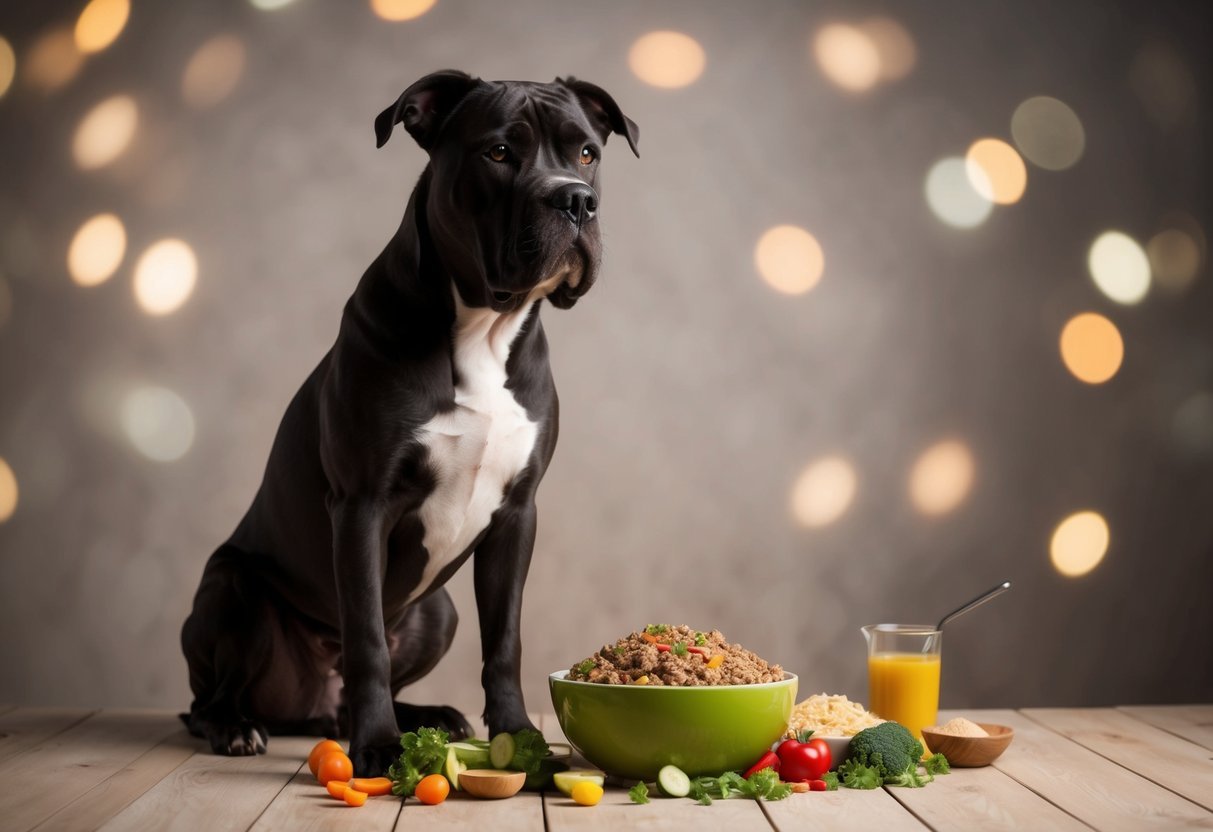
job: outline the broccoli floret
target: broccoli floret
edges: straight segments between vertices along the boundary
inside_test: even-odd
[[[924,751],[922,744],[903,726],[895,722],[889,721],[859,732],[851,739],[847,763],[870,768],[877,771],[886,785],[896,785],[918,787],[930,781],[919,774],[918,767]]]

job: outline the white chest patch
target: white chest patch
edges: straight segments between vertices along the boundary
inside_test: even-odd
[[[455,292],[456,318],[453,341],[456,378],[455,409],[435,416],[419,430],[419,439],[429,447],[429,461],[436,473],[437,485],[419,510],[424,529],[423,543],[429,556],[418,584],[410,593],[409,602],[424,592],[445,566],[464,552],[487,526],[493,513],[501,505],[505,488],[526,465],[536,441],[538,428],[506,387],[506,363],[513,343],[531,308],[530,302],[512,313],[498,313],[489,309],[465,307]]]

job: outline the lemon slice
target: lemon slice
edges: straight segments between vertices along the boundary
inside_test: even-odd
[[[569,770],[553,774],[553,783],[560,792],[567,796],[571,796],[575,785],[582,782],[590,782],[600,787],[604,785],[605,777],[604,772],[597,770]]]

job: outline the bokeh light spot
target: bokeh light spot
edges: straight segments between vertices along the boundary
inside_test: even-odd
[[[166,388],[150,386],[138,388],[130,392],[122,402],[120,418],[124,432],[137,451],[149,459],[161,462],[170,462],[181,458],[191,448],[195,433],[194,417],[187,403],[176,393]]]
[[[1145,252],[1137,242],[1127,235],[1118,231],[1107,231],[1098,236],[1091,246],[1088,255],[1088,266],[1092,279],[1103,294],[1113,301],[1126,305],[1136,304],[1144,298],[1150,286],[1150,264]]]
[[[14,472],[5,459],[0,456],[0,524],[7,521],[14,515],[18,502],[19,492],[17,480]]]
[[[910,496],[915,508],[925,515],[942,515],[954,510],[968,495],[972,487],[974,476],[974,461],[969,448],[962,442],[955,440],[944,440],[930,447],[921,454],[912,467],[909,483]]]
[[[1188,233],[1178,228],[1167,228],[1154,235],[1147,243],[1146,251],[1153,277],[1160,287],[1168,291],[1181,292],[1191,285],[1199,270],[1201,261],[1201,252],[1199,243]]]
[[[863,92],[874,86],[881,76],[882,66],[881,58],[876,42],[862,28],[842,23],[831,23],[822,27],[815,35],[812,48],[817,64],[828,79],[838,87],[851,92]]]
[[[1153,41],[1145,45],[1134,58],[1129,69],[1129,85],[1136,94],[1145,110],[1153,121],[1165,130],[1173,129],[1184,123],[1198,109],[1199,87],[1190,69],[1173,47],[1160,41]]]
[[[87,54],[101,51],[107,47],[120,35],[128,20],[130,9],[129,0],[91,0],[81,13],[75,27],[75,43],[80,51]]]
[[[1099,513],[1092,511],[1081,511],[1068,516],[1055,528],[1050,545],[1050,554],[1054,568],[1062,575],[1068,577],[1079,577],[1088,573],[1101,563],[1107,552],[1110,539],[1108,525]]]
[[[1180,451],[1186,455],[1205,457],[1213,456],[1213,392],[1203,391],[1193,395],[1183,402],[1177,410],[1172,421],[1172,436]]]
[[[370,0],[371,7],[376,15],[385,20],[393,22],[405,21],[419,17],[429,11],[435,4],[437,0]]]
[[[998,204],[1013,204],[1021,198],[1026,188],[1027,180],[1026,166],[1017,152],[1007,143],[994,138],[985,138],[972,143],[966,155],[966,171],[971,185],[984,198]]]
[[[1057,171],[1067,169],[1079,161],[1085,148],[1085,134],[1081,121],[1071,108],[1056,98],[1039,96],[1025,100],[1014,111],[1011,122],[1011,132],[1015,143],[1024,158],[1041,168]]]
[[[1079,380],[1089,384],[1101,384],[1112,378],[1120,368],[1124,355],[1123,340],[1116,326],[1104,316],[1091,312],[1075,315],[1064,325],[1060,338],[1060,352],[1064,365]]]
[[[76,46],[74,37],[70,28],[60,28],[48,32],[39,37],[30,47],[24,60],[23,78],[33,87],[47,93],[56,91],[70,82],[77,74],[83,64],[84,57]]]
[[[128,95],[117,95],[103,101],[90,110],[79,125],[74,136],[73,155],[78,166],[86,170],[95,169],[110,163],[126,150],[134,136],[138,121],[138,111],[135,101]]]
[[[915,42],[907,30],[895,20],[885,17],[876,17],[863,22],[858,27],[874,46],[879,58],[879,80],[896,81],[908,75],[916,63],[917,53]]]
[[[4,37],[0,35],[0,97],[4,96],[13,82],[16,70],[16,57],[11,45]]]
[[[780,292],[793,295],[807,292],[819,282],[824,269],[824,257],[820,244],[808,231],[793,225],[780,225],[766,231],[759,240],[755,249],[755,264],[761,276],[773,288]]]
[[[927,203],[933,213],[945,224],[958,228],[971,228],[981,224],[990,214],[994,204],[974,186],[973,181],[983,181],[984,173],[979,169],[970,170],[964,158],[948,157],[937,161],[928,172],[924,188]],[[993,190],[987,180],[982,186],[984,190]]]
[[[852,504],[857,488],[857,476],[851,464],[841,456],[828,456],[813,462],[806,467],[797,480],[792,490],[791,506],[794,517],[801,525],[811,528],[824,527],[838,520]]]
[[[244,73],[246,54],[243,42],[235,35],[218,35],[205,42],[193,55],[188,62],[182,78],[182,95],[185,102],[194,108],[203,109],[216,105],[233,91]]]
[[[68,269],[73,281],[82,286],[92,286],[100,284],[110,278],[120,265],[125,253],[127,240],[125,229],[119,218],[112,214],[104,213],[93,217],[84,223],[74,236],[69,247],[67,259]]]
[[[144,311],[152,315],[163,315],[175,311],[188,299],[195,285],[197,270],[197,262],[193,251],[187,243],[177,239],[166,239],[157,242],[148,248],[139,259],[135,269],[134,288],[137,301]]]
[[[685,87],[696,81],[702,74],[706,65],[706,55],[702,46],[693,38],[683,33],[674,31],[654,31],[643,35],[634,42],[629,52],[628,63],[633,73],[643,82],[655,87],[669,89]]]

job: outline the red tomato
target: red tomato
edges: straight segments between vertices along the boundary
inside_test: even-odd
[[[832,762],[829,747],[822,739],[812,739],[804,743],[789,738],[779,746],[777,753],[781,761],[780,778],[786,782],[810,781],[820,779],[823,774],[829,770]]]

